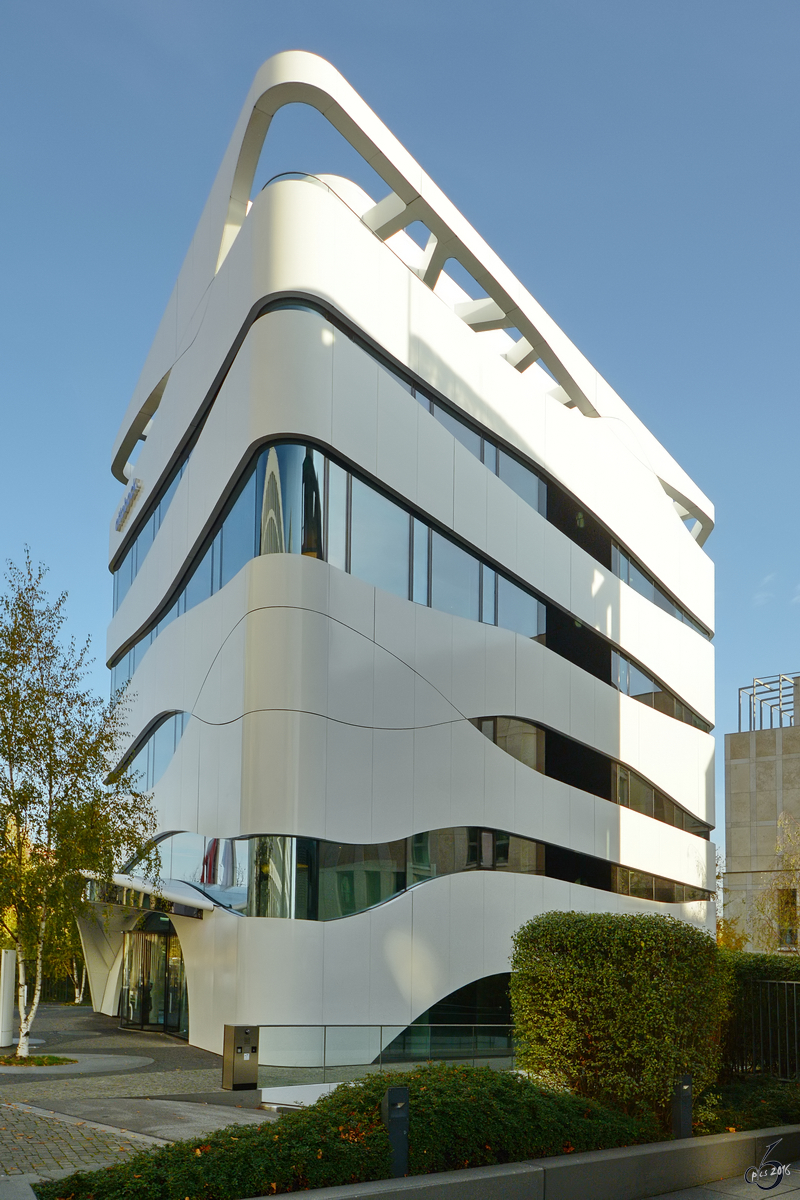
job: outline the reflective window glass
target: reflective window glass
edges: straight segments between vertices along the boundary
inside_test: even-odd
[[[653,705],[653,693],[657,690],[653,680],[632,663],[628,663],[628,694],[632,697],[651,706]]]
[[[497,474],[498,452],[498,447],[484,437],[483,442],[483,461],[489,471],[493,474]]]
[[[318,893],[319,919],[328,920],[352,914],[383,902],[406,888],[406,841],[364,846],[319,842],[319,870]]]
[[[672,694],[660,689],[655,683],[653,686],[653,705],[657,711],[669,716],[673,717],[677,716],[678,719],[685,720],[685,714],[683,710],[683,706]]]
[[[352,574],[379,588],[405,598],[409,596],[409,552],[410,518],[406,511],[359,480],[353,477],[351,497],[351,528],[350,567]]]
[[[167,719],[161,722],[145,741],[129,764],[130,771],[137,779],[137,787],[143,791],[150,790],[157,784],[173,757],[188,722],[189,714],[180,713],[170,715]]]
[[[516,759],[532,769],[543,772],[545,765],[545,732],[531,723],[512,718],[497,717],[495,723],[496,728],[495,739],[497,745]]]
[[[652,900],[654,897],[654,880],[653,876],[648,874],[631,870],[629,874],[630,883],[629,888],[629,894],[635,898]]]
[[[252,916],[289,918],[293,916],[294,846],[295,838],[279,836],[261,836],[247,839],[248,865],[247,915]]]
[[[508,485],[523,501],[531,506],[535,511],[543,512],[543,497],[540,493],[540,480],[537,474],[517,459],[501,448],[498,450],[499,462],[498,472],[500,479]]]
[[[540,611],[543,607],[538,600],[503,576],[498,576],[497,599],[497,625],[534,639],[543,632]]]
[[[429,545],[430,537],[428,527],[422,522],[415,518],[413,522],[413,571],[412,598],[415,603],[427,605],[429,601]]]
[[[185,594],[185,611],[187,611],[210,597],[212,593],[212,547],[209,546],[200,562],[191,575],[184,590]]]
[[[438,404],[434,403],[432,411],[437,421],[441,424],[463,445],[477,458],[481,458],[481,435],[462,422],[447,409]]]
[[[481,569],[481,621],[493,625],[497,624],[497,605],[496,598],[497,576],[496,572],[487,566],[482,564]]]
[[[431,604],[436,609],[473,620],[479,620],[479,564],[476,558],[435,531],[432,536]]]
[[[162,874],[166,877],[193,883],[199,883],[201,878],[206,839],[201,834],[185,832],[179,833],[168,839],[170,856],[169,874],[162,860]],[[160,843],[159,848],[163,857],[165,843]]]
[[[654,584],[652,578],[639,569],[637,565],[632,561],[629,562],[629,583],[632,588],[648,600],[654,603],[655,597]]]
[[[265,489],[262,504],[262,553],[278,552],[301,553],[303,544],[303,506],[305,446],[293,444],[280,444],[270,450],[266,471]]]
[[[507,869],[515,873],[545,875],[545,847],[540,843],[529,839],[511,835],[508,839]]]
[[[347,472],[335,463],[328,462],[328,534],[327,559],[330,564],[342,570],[346,569],[347,498]]]
[[[222,533],[220,583],[224,587],[254,555],[256,547],[255,539],[256,521],[256,472],[252,470],[224,522]]]
[[[655,877],[654,882],[654,900],[666,903],[675,903],[675,885],[670,881]]]
[[[631,809],[651,817],[654,815],[654,790],[642,777],[631,771],[629,775],[630,780],[629,791],[630,798],[629,805]]]
[[[657,606],[674,618],[678,619],[682,619],[681,611],[663,591],[659,587],[655,586],[654,591],[654,601]]]

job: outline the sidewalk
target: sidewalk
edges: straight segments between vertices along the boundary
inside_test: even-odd
[[[179,1139],[201,1136],[234,1123],[261,1124],[276,1119],[275,1115],[256,1108],[261,1092],[235,1093],[221,1090],[221,1058],[161,1034],[121,1031],[116,1020],[93,1013],[89,1008],[43,1004],[33,1032],[42,1042],[35,1050],[79,1059],[75,1066],[56,1068],[0,1068],[0,1200],[32,1200],[31,1181],[62,1177],[76,1170],[98,1169],[126,1159],[144,1149]]]

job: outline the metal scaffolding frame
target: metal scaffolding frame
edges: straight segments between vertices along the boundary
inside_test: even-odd
[[[762,678],[754,678],[752,684],[739,688],[739,732],[748,732],[795,725],[794,694],[795,679],[800,679],[800,671],[790,674],[780,674]]]

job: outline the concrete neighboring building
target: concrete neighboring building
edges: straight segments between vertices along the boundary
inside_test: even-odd
[[[713,505],[332,66],[314,55],[291,51],[268,60],[256,76],[116,441],[111,467],[123,490],[109,533],[115,600],[106,654],[115,689],[131,683],[130,738],[124,752],[154,794],[160,822],[161,900],[133,863],[96,902],[105,917],[82,927],[95,1006],[135,1027],[163,1028],[219,1052],[224,1023],[262,1025],[262,1062],[310,1064],[325,1029],[348,1027],[340,1061],[365,1062],[419,1026],[505,1020],[511,935],[526,919],[548,910],[665,913],[713,930],[714,574],[703,545],[713,526]],[[254,192],[254,174],[273,114],[289,102],[315,106],[382,178],[375,196],[341,176],[281,175]]]
[[[754,902],[776,873],[776,853],[780,815],[785,812],[800,822],[800,726],[794,723],[800,712],[800,672],[760,678],[739,689],[739,732],[725,735],[725,821],[726,825],[725,916],[738,920],[740,931],[750,933]],[[786,920],[774,947],[758,947],[749,939],[747,949],[791,949],[797,946],[797,896],[787,897]]]

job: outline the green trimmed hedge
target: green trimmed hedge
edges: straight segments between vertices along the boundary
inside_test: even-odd
[[[230,1200],[391,1177],[388,1137],[380,1119],[380,1103],[387,1086],[408,1086],[410,1095],[409,1173],[422,1174],[651,1141],[659,1137],[654,1121],[638,1120],[565,1093],[552,1093],[515,1074],[480,1067],[428,1065],[411,1072],[373,1074],[353,1084],[344,1084],[312,1106],[261,1126],[233,1126],[208,1136],[141,1153],[121,1165],[34,1186],[40,1200]]]
[[[728,1009],[729,975],[709,934],[668,916],[549,912],[530,921],[515,934],[510,990],[518,1043],[518,1064],[540,1078],[553,1079],[578,1095],[593,1098],[635,1116],[655,1114],[663,1128],[669,1128],[674,1087],[680,1074],[691,1073],[696,1096],[717,1078],[721,1059],[721,1029]]]

